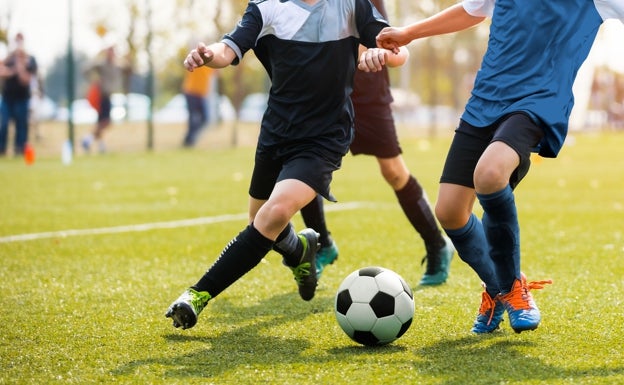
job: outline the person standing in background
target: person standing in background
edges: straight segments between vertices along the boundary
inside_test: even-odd
[[[208,104],[208,100],[213,73],[215,69],[205,66],[198,68],[192,72],[186,71],[182,86],[182,91],[186,99],[188,114],[188,122],[187,131],[183,141],[183,147],[193,147],[196,145],[200,132],[210,120],[210,112]]]
[[[7,151],[8,129],[10,120],[15,121],[14,155],[23,155],[28,141],[29,117],[29,106],[31,95],[31,79],[37,75],[37,63],[34,57],[26,52],[24,45],[24,37],[22,33],[17,33],[15,39],[15,48],[0,64],[0,76],[4,81],[4,86],[2,92],[2,101],[0,113],[0,156],[6,155]]]
[[[90,151],[93,142],[97,140],[100,153],[106,152],[106,146],[102,136],[111,123],[111,94],[121,88],[121,69],[117,62],[114,47],[110,46],[104,50],[102,59],[97,61],[84,73],[91,80],[91,86],[88,97],[89,101],[98,113],[97,121],[93,131],[82,139],[82,146],[85,151]]]

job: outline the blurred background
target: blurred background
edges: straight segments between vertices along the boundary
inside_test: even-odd
[[[26,50],[38,61],[40,89],[33,114],[31,134],[41,141],[54,137],[69,138],[74,142],[83,125],[92,125],[98,116],[87,100],[88,78],[82,73],[106,48],[114,45],[123,76],[121,89],[113,95],[111,116],[115,124],[131,126],[118,141],[134,141],[137,147],[151,149],[159,146],[163,137],[182,135],[188,114],[181,88],[184,75],[182,61],[186,54],[198,41],[213,42],[232,29],[247,5],[245,0],[0,0],[0,58],[4,58],[12,48],[13,37],[19,32],[24,34]],[[467,99],[487,41],[488,24],[484,23],[476,28],[456,34],[412,42],[409,46],[411,56],[408,64],[391,72],[393,88],[395,118],[402,134],[432,136],[451,133]],[[573,130],[624,130],[624,45],[620,42],[624,32],[622,23],[609,21],[603,25],[590,57],[580,71],[575,88],[576,105],[570,122]],[[220,130],[222,145],[239,146],[247,123],[256,128],[265,107],[269,82],[261,65],[250,51],[239,66],[219,70],[213,81],[209,97],[210,121],[209,130]],[[429,1],[386,0],[391,25],[403,25],[426,17],[453,4],[455,0]],[[50,148],[58,149],[57,143],[47,143]]]

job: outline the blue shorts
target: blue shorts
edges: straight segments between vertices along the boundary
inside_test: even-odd
[[[473,177],[476,165],[485,150],[492,142],[499,141],[503,142],[515,150],[520,158],[520,164],[510,177],[509,184],[514,189],[526,175],[530,167],[530,152],[535,152],[544,134],[543,130],[527,114],[519,112],[510,114],[501,119],[497,122],[487,127],[475,127],[461,120],[454,137],[447,155],[440,182],[460,185],[474,189]]]

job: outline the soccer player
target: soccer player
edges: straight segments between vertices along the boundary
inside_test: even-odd
[[[427,263],[425,271],[419,285],[438,285],[446,282],[454,249],[450,241],[442,235],[423,188],[407,167],[401,155],[402,151],[398,139],[390,104],[393,100],[390,90],[390,82],[387,70],[385,66],[382,71],[374,72],[355,71],[354,86],[351,96],[355,113],[355,137],[349,149],[353,155],[363,154],[375,156],[378,162],[381,174],[393,190],[404,213],[412,226],[424,241],[426,253],[422,261]],[[300,211],[305,225],[319,232],[321,246],[316,256],[316,271],[319,278],[326,265],[334,263],[338,256],[338,248],[327,228],[323,210],[323,198],[319,196]],[[371,0],[374,6],[387,20],[387,14],[383,0]]]
[[[245,53],[252,48],[272,81],[267,108],[262,120],[249,192],[249,224],[223,250],[220,256],[202,277],[169,306],[165,316],[172,318],[174,326],[186,329],[194,326],[200,313],[209,301],[257,265],[274,245],[282,251],[284,264],[292,269],[302,300],[312,300],[316,287],[315,255],[318,249],[318,233],[307,228],[297,234],[290,223],[291,217],[319,194],[334,202],[329,186],[333,171],[339,168],[353,138],[353,111],[350,96],[355,67],[377,72],[384,65],[402,65],[407,56],[405,48],[394,54],[376,47],[375,36],[388,24],[367,0],[305,0],[299,1],[265,0],[251,1],[237,26],[220,41],[207,46],[201,43],[187,55],[184,64],[189,72],[204,64],[215,69],[238,64]],[[358,47],[360,43],[371,48],[361,55],[358,63]]]
[[[624,21],[624,0],[574,0],[521,2],[510,0],[465,0],[431,17],[404,27],[385,29],[377,38],[380,47],[395,49],[415,39],[462,30],[475,25],[487,17],[491,18],[489,42],[469,100],[459,123],[444,166],[435,211],[439,221],[456,248],[461,259],[473,268],[485,285],[481,305],[472,329],[476,333],[487,333],[498,329],[506,310],[513,331],[519,332],[536,329],[541,321],[540,312],[529,290],[539,289],[551,281],[528,282],[521,270],[519,224],[513,191],[529,170],[531,151],[546,157],[557,157],[567,134],[569,115],[573,105],[572,86],[579,68],[586,58],[603,21],[611,17]],[[484,210],[481,220],[471,212],[476,198]]]

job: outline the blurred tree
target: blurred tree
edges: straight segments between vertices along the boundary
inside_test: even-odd
[[[44,88],[46,91],[46,95],[49,97],[61,106],[67,106],[67,84],[68,80],[67,73],[67,58],[65,54],[61,54],[55,58],[46,74],[44,81]],[[87,83],[79,76],[74,79],[78,82],[75,85],[74,95],[84,95],[86,92]],[[75,68],[84,68],[90,59],[83,53],[74,54]]]
[[[11,24],[12,12],[10,6],[1,11],[0,16],[0,42],[8,46],[9,39],[8,32]]]
[[[180,91],[184,70],[181,63],[188,50],[200,41],[210,42],[217,41],[234,27],[247,6],[248,0],[199,1],[195,0],[169,0],[152,9],[152,38],[151,49],[154,57],[155,93],[154,106],[158,108]],[[391,73],[393,86],[410,90],[418,94],[422,104],[452,106],[460,111],[469,96],[474,76],[479,67],[482,54],[486,46],[488,25],[484,24],[464,32],[415,41],[410,44],[411,58],[407,65]],[[124,92],[144,92],[148,66],[146,41],[147,31],[145,0],[126,0],[121,8],[101,5],[91,10],[93,31],[104,39],[113,37],[120,47],[120,53],[125,56],[128,65],[124,83]],[[266,92],[270,84],[263,68],[250,50],[239,65],[220,70],[220,92],[228,97],[238,113],[245,95],[255,92]],[[391,25],[400,26],[424,18],[455,3],[455,0],[423,0],[416,2],[405,0],[386,0]],[[46,88],[54,100],[62,101],[64,91],[56,91],[63,78],[66,64],[62,58],[56,60],[46,75]],[[9,11],[0,10],[0,42],[8,18],[1,14]],[[86,55],[77,52],[77,70],[85,61]],[[76,86],[77,91],[85,89],[84,80],[79,75]],[[435,136],[437,125],[433,115],[430,124],[430,133]],[[235,125],[232,135],[232,144],[237,145],[237,129]]]

